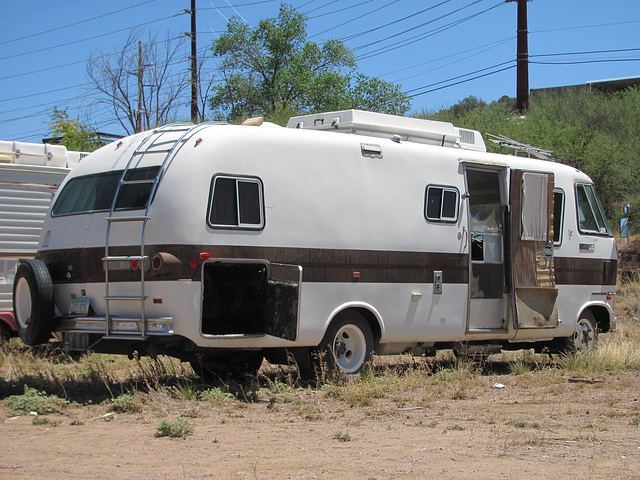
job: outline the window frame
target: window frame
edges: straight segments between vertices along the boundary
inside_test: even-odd
[[[554,226],[553,234],[554,236],[553,241],[553,245],[557,247],[561,246],[563,238],[563,231],[565,216],[565,203],[566,195],[563,189],[559,188],[555,188],[553,194],[554,192],[554,213],[553,228]],[[560,218],[557,222],[559,226],[558,232],[556,232],[556,222],[555,214],[556,208],[556,194],[560,195],[561,202],[560,213]],[[557,233],[558,240],[556,242],[556,233]]]
[[[126,192],[130,197],[132,188],[142,188],[142,186],[148,186],[150,195],[153,190],[152,183],[126,184],[122,186],[119,192],[118,191],[118,185],[125,170],[112,170],[87,174],[71,178],[63,185],[55,199],[51,209],[51,217],[61,217],[74,215],[91,214],[99,212],[110,211],[113,205],[115,195],[117,191],[118,195],[113,211],[124,211],[141,210],[146,208],[146,204],[151,204],[155,198],[155,193],[157,189],[154,192],[154,196],[149,203],[148,194],[144,206],[119,206],[120,201],[125,197]],[[76,210],[67,211],[63,213],[57,213],[56,211],[60,206],[60,202],[69,201],[64,197],[70,189],[75,188],[74,184],[81,182],[98,180],[102,176],[113,184],[108,186],[112,190],[110,195],[104,195],[108,202],[104,204],[104,208],[100,208]],[[128,169],[126,175],[128,181],[137,173],[145,171],[150,173],[152,177],[145,176],[150,180],[154,178],[159,174],[160,165],[154,166]],[[84,186],[80,191],[87,191],[88,184]]]
[[[456,187],[448,185],[430,184],[425,187],[425,198],[423,212],[425,219],[430,222],[456,224],[459,218],[460,206],[460,192]],[[430,217],[428,213],[429,201],[429,193],[430,189],[438,189],[442,191],[439,213],[439,217]],[[454,217],[443,217],[442,215],[444,204],[444,196],[445,192],[451,192],[455,194],[455,212]]]
[[[574,188],[575,196],[576,218],[576,222],[578,230],[581,234],[590,235],[608,236],[608,237],[612,236],[612,232],[601,204],[599,200],[593,184],[587,183],[576,183]],[[580,210],[578,196],[578,187],[582,187],[584,191],[586,200],[596,225],[598,224],[598,219],[596,213],[600,214],[604,223],[605,232],[598,230],[590,230],[582,228],[580,224]],[[587,188],[590,188],[596,203],[595,208],[587,192]]]
[[[208,226],[214,229],[239,230],[264,230],[266,223],[264,201],[264,188],[262,180],[258,177],[254,176],[240,175],[219,173],[214,175],[211,181],[206,220]],[[236,218],[237,224],[226,224],[214,223],[212,220],[215,189],[217,179],[226,179],[235,181],[235,186]],[[258,211],[260,218],[260,222],[256,224],[252,223],[241,223],[241,211],[240,213],[241,204],[238,186],[239,182],[251,183],[258,185]]]

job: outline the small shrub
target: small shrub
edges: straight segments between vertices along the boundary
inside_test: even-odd
[[[509,420],[508,424],[517,428],[525,428],[527,425],[528,424],[524,421],[516,419],[512,419],[510,420]]]
[[[51,427],[55,427],[62,423],[62,420],[51,420],[47,417],[36,416],[32,421],[33,426],[34,425],[46,425]]]
[[[341,430],[337,430],[333,432],[333,436],[332,438],[338,441],[343,442],[347,442],[351,441],[351,437],[349,433],[345,431],[345,432],[339,431]]]
[[[176,397],[188,401],[192,400],[196,400],[198,396],[198,393],[193,385],[188,384],[186,385],[179,384],[179,385],[173,387],[174,392]]]
[[[131,414],[136,413],[141,413],[143,410],[143,406],[141,402],[138,398],[133,395],[129,394],[123,394],[113,400],[108,409],[110,412],[121,413],[127,413]]]
[[[25,385],[24,390],[24,394],[20,395],[13,395],[6,398],[5,402],[11,410],[11,415],[20,415],[31,412],[35,412],[40,415],[54,413],[58,411],[63,406],[68,405],[69,402],[56,396],[51,396]]]
[[[203,401],[214,404],[219,405],[231,402],[236,400],[236,398],[232,393],[225,391],[220,388],[216,387],[204,391],[199,394],[199,398]]]
[[[156,437],[164,437],[166,436],[174,438],[184,438],[189,435],[193,433],[193,427],[188,424],[185,420],[179,418],[174,422],[166,421],[162,421],[157,428]]]
[[[446,430],[455,431],[464,431],[465,429],[461,426],[457,424],[455,424],[453,425]]]

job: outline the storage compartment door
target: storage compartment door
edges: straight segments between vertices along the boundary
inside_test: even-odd
[[[288,340],[296,340],[298,333],[300,296],[302,276],[302,267],[297,265],[291,265],[270,263],[269,268],[269,274],[265,307],[265,314],[264,333]]]

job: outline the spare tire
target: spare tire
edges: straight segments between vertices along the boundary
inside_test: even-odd
[[[29,259],[20,263],[16,272],[13,288],[13,307],[17,330],[19,335],[26,345],[40,345],[48,342],[53,327],[54,309],[53,283],[49,272],[44,263],[36,259]]]

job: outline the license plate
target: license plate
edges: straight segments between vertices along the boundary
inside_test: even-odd
[[[69,309],[69,315],[88,315],[89,309],[89,303],[90,305],[89,299],[84,298],[82,299],[76,299],[72,300]]]

